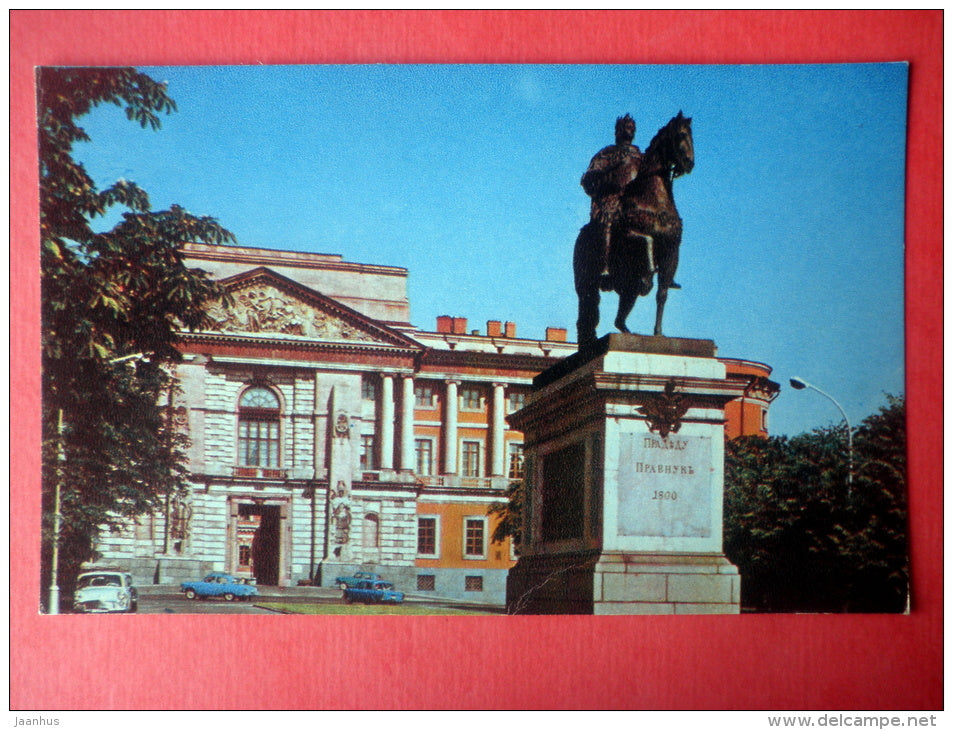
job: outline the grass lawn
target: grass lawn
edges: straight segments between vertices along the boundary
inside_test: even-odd
[[[497,612],[466,608],[457,609],[452,607],[442,608],[412,604],[392,605],[338,604],[332,603],[292,603],[270,602],[256,602],[256,606],[288,614],[329,615],[491,615]]]

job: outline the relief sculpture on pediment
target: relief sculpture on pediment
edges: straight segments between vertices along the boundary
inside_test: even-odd
[[[347,323],[288,295],[272,286],[262,285],[243,289],[234,293],[232,306],[226,308],[218,301],[208,308],[207,313],[210,328],[217,331],[255,333],[275,333],[320,339],[337,340],[370,341],[371,337]]]

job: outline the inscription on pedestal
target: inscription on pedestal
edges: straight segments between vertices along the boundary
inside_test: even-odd
[[[652,433],[625,433],[620,435],[618,482],[618,535],[637,537],[694,537],[703,538],[711,536],[712,482],[711,438],[702,436],[681,436],[673,433],[663,439]]]

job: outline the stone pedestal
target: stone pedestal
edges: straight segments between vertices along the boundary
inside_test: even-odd
[[[679,613],[738,613],[740,604],[740,577],[722,553],[722,513],[725,404],[743,394],[743,384],[730,383],[711,341],[612,334],[552,367],[534,380],[535,389],[523,409],[509,418],[514,427],[524,432],[526,478],[521,556],[507,579],[507,607],[511,613],[670,614]]]

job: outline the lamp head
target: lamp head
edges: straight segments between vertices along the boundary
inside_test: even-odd
[[[807,388],[808,384],[802,378],[796,377],[792,377],[789,382],[792,388],[799,390]]]

